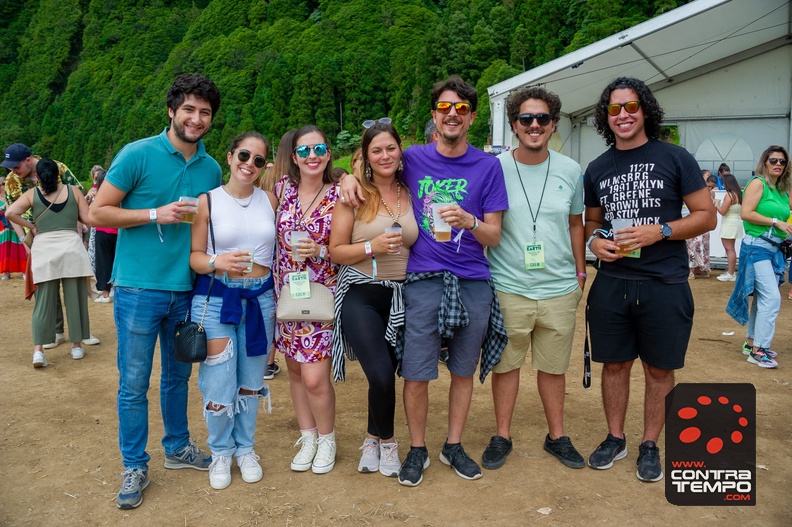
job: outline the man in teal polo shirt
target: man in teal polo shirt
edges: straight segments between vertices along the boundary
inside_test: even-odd
[[[190,442],[187,418],[188,383],[193,365],[175,360],[173,338],[176,323],[186,317],[193,280],[189,260],[191,245],[189,223],[181,223],[183,214],[194,211],[189,203],[180,201],[180,196],[193,197],[221,185],[220,165],[207,154],[201,139],[209,131],[220,104],[220,92],[212,81],[201,75],[184,74],[177,77],[167,93],[167,102],[170,124],[161,134],[128,144],[117,154],[93,203],[90,214],[92,225],[119,228],[113,275],[115,293],[114,314],[118,337],[119,390],[118,395],[119,441],[124,467],[122,486],[115,501],[119,509],[137,508],[143,501],[142,491],[149,485],[147,444],[148,432],[148,391],[156,342],[159,335],[162,369],[160,384],[160,398],[165,434],[162,441],[165,453],[165,468],[208,470],[212,456],[201,451]]]

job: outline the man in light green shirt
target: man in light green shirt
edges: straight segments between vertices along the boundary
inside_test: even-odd
[[[513,93],[506,102],[508,118],[519,143],[517,149],[500,154],[510,207],[503,217],[501,243],[488,251],[492,274],[510,341],[493,371],[492,387],[497,429],[482,457],[484,468],[495,469],[503,465],[512,448],[510,427],[519,387],[520,371],[530,348],[533,367],[538,370],[537,383],[549,429],[543,448],[570,468],[583,468],[586,464],[564,432],[563,419],[565,376],[571,353],[578,304],[581,298],[586,276],[583,212],[582,172],[579,163],[548,148],[549,140],[556,129],[561,107],[560,98],[542,88],[532,86]]]

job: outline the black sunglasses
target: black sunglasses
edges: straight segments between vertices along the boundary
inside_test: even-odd
[[[780,164],[781,166],[785,166],[787,163],[787,159],[783,158],[770,158],[769,157],[768,162],[772,165]]]
[[[521,125],[526,127],[531,125],[535,119],[540,126],[546,126],[550,124],[552,120],[552,116],[547,113],[539,113],[535,114],[527,113],[518,115],[518,120]]]
[[[237,154],[238,160],[243,163],[247,162],[251,158],[251,153],[246,150],[239,150]],[[266,158],[262,156],[258,155],[254,157],[254,165],[258,168],[263,168],[266,164]]]

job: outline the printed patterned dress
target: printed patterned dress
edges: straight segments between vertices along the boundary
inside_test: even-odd
[[[0,275],[3,275],[3,279],[7,278],[9,273],[24,273],[26,265],[27,255],[24,247],[22,243],[19,239],[12,226],[5,216],[6,204],[0,200]]]
[[[308,270],[310,280],[325,285],[335,294],[338,266],[331,262],[328,255],[325,259],[315,258],[307,258],[301,262],[292,262],[291,253],[290,233],[294,230],[307,231],[312,239],[320,245],[329,246],[330,229],[333,209],[338,198],[338,189],[335,184],[326,189],[319,204],[308,217],[301,218],[303,207],[299,201],[297,188],[285,177],[276,183],[275,194],[279,197],[280,205],[277,217],[277,262],[275,266],[275,282],[276,300],[289,272]],[[333,323],[303,322],[276,322],[274,348],[299,363],[315,363],[331,358]]]

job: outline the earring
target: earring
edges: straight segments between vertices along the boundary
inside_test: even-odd
[[[366,161],[365,169],[364,174],[365,172],[365,177],[369,180],[371,180],[373,176],[372,171],[371,165],[367,162]]]
[[[398,167],[398,171],[400,172],[404,170],[403,158],[400,158],[400,159]]]

